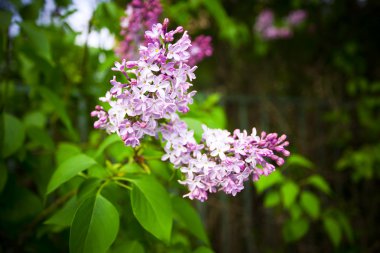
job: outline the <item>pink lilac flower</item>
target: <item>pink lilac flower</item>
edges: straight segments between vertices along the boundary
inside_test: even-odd
[[[127,81],[122,82],[117,81],[115,76],[110,82],[112,87],[100,100],[109,104],[110,108],[107,112],[101,106],[97,106],[91,115],[98,118],[93,127],[104,129],[109,133],[117,133],[123,140],[125,144],[134,147],[139,145],[141,139],[145,136],[156,136],[162,119],[170,119],[172,115],[178,112],[184,113],[189,110],[188,104],[192,103],[192,98],[196,92],[187,90],[193,85],[189,82],[195,78],[194,72],[197,66],[191,67],[186,63],[189,57],[189,49],[191,42],[185,30],[182,35],[175,43],[172,36],[183,31],[181,27],[173,31],[167,31],[167,26],[168,20],[165,20],[164,25],[159,23],[152,26],[152,29],[145,33],[145,38],[148,44],[140,46],[139,53],[139,59],[136,61],[128,61],[116,62],[113,71],[121,72]]]
[[[203,125],[203,133],[200,145],[196,142],[193,136],[193,132],[188,130],[185,122],[181,121],[178,116],[174,116],[168,124],[162,126],[162,132],[163,140],[166,141],[165,149],[166,153],[161,160],[169,160],[178,169],[184,174],[185,179],[179,182],[188,188],[190,192],[183,196],[193,199],[197,199],[203,201],[207,200],[209,193],[213,193],[219,191],[223,191],[234,196],[239,192],[244,189],[244,182],[252,178],[253,181],[257,181],[263,175],[267,176],[275,170],[275,166],[268,161],[272,160],[278,167],[284,163],[284,159],[280,155],[285,156],[289,156],[289,151],[285,149],[289,145],[285,135],[279,136],[275,133],[267,134],[263,131],[260,136],[256,135],[255,127],[250,135],[245,131],[235,130],[232,134],[226,130],[218,129],[210,129]]]
[[[306,18],[307,16],[307,12],[304,10],[300,9],[298,10],[292,11],[285,19],[288,24],[292,26],[296,26],[303,22]]]

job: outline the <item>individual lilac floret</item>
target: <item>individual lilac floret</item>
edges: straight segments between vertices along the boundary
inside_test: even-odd
[[[139,55],[138,54],[138,49],[141,44],[145,44],[144,31],[151,29],[152,25],[158,22],[158,18],[162,12],[162,8],[159,0],[133,0],[127,7],[125,11],[126,16],[121,18],[121,31],[120,33],[124,38],[119,44],[115,51],[118,56],[123,59],[137,59]]]
[[[187,186],[190,192],[184,196],[193,199],[197,199],[201,201],[205,201],[210,193],[221,191],[234,196],[239,192],[244,189],[244,183],[251,177],[254,182],[264,175],[267,176],[275,170],[275,166],[268,161],[274,162],[278,167],[284,163],[284,159],[279,155],[286,156],[290,154],[286,149],[289,143],[287,143],[285,134],[279,137],[276,133],[267,134],[263,131],[260,136],[256,135],[255,127],[250,135],[245,131],[235,130],[233,134],[225,130],[217,129],[211,129],[203,126],[204,131],[201,143],[197,144],[193,136],[193,132],[188,130],[186,124],[177,118],[172,118],[170,123],[164,126],[162,131],[163,135],[163,140],[166,141],[165,149],[166,153],[161,159],[168,160],[185,175],[185,179],[179,183]]]
[[[213,52],[213,49],[211,44],[211,40],[212,40],[211,36],[200,35],[193,40],[192,43],[190,50],[190,57],[188,63],[192,67],[205,58],[211,56]]]
[[[95,122],[94,127],[104,129],[109,133],[117,133],[123,140],[125,144],[134,147],[139,145],[141,140],[145,135],[156,136],[159,128],[160,122],[171,119],[172,115],[178,112],[185,113],[189,110],[188,104],[192,103],[192,98],[196,91],[188,92],[188,89],[192,86],[191,82],[195,77],[194,72],[197,66],[191,67],[186,64],[190,56],[189,49],[191,42],[187,33],[180,27],[173,31],[167,31],[168,20],[166,19],[162,25],[160,23],[153,25],[152,30],[146,32],[145,37],[148,42],[146,46],[140,46],[138,61],[128,61],[124,60],[120,63],[116,61],[115,66],[112,70],[119,72],[125,77],[125,81],[121,82],[114,77],[110,82],[113,86],[100,100],[109,104],[110,108],[107,113],[102,107],[97,106],[91,115],[100,118]],[[174,35],[183,32],[182,36],[174,43]]]

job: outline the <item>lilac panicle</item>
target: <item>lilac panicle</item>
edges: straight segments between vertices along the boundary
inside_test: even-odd
[[[166,153],[161,160],[168,160],[184,174],[185,179],[179,182],[188,188],[190,192],[183,196],[193,199],[197,199],[203,201],[207,200],[209,193],[213,193],[219,191],[223,191],[234,196],[239,192],[244,189],[244,182],[252,178],[253,181],[257,181],[263,175],[267,176],[275,170],[275,166],[270,161],[281,167],[285,160],[279,156],[289,156],[290,154],[286,148],[289,144],[285,135],[279,136],[275,133],[267,134],[263,131],[260,136],[256,135],[255,127],[250,135],[245,131],[235,130],[232,134],[226,130],[216,129],[211,129],[203,126],[204,133],[200,144],[195,141],[192,131],[188,130],[185,122],[181,121],[178,117],[173,117],[170,122],[162,127],[163,138],[166,142],[165,149]]]
[[[121,82],[114,77],[110,82],[112,87],[100,100],[110,105],[110,109],[106,112],[101,106],[97,106],[91,115],[99,119],[94,123],[94,127],[104,129],[109,133],[117,133],[123,140],[125,144],[134,147],[139,145],[141,140],[145,135],[152,136],[156,136],[159,129],[160,122],[166,119],[170,119],[172,115],[178,112],[185,113],[189,110],[188,104],[192,103],[192,98],[196,91],[187,92],[192,85],[191,82],[195,77],[194,72],[197,66],[191,67],[186,64],[190,56],[188,51],[191,43],[186,31],[184,33],[181,27],[173,31],[167,31],[166,26],[159,23],[153,25],[151,30],[145,32],[146,45],[141,45],[139,49],[139,59],[135,61],[127,61],[124,59],[121,63],[117,62],[112,70],[120,73],[125,77],[125,81]],[[173,36],[183,32],[182,36],[174,43]]]
[[[211,36],[209,36],[201,35],[197,37],[192,41],[192,45],[190,49],[190,57],[188,63],[191,66],[193,66],[204,59],[204,58],[212,56],[213,50],[211,43],[211,39],[212,40]]]

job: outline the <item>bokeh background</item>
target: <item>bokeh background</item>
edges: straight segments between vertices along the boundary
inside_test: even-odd
[[[179,1],[161,0],[164,10],[163,17],[170,18],[172,27],[180,24],[193,36],[203,34],[212,36],[213,55],[198,64],[194,89],[198,91],[196,103],[223,106],[227,120],[216,118],[230,130],[255,128],[270,132],[285,133],[288,137],[292,154],[281,170],[256,183],[247,185],[246,189],[235,197],[216,194],[205,203],[193,202],[203,218],[214,252],[380,252],[379,228],[380,126],[380,2],[376,0],[308,0],[271,1],[203,0]],[[92,127],[91,111],[108,88],[112,73],[110,69],[118,58],[113,50],[120,40],[120,21],[128,1],[59,1],[0,1],[1,46],[0,50],[1,136],[2,159],[0,170],[0,252],[67,252],[68,230],[48,231],[43,224],[46,200],[42,194],[56,164],[56,152],[59,142],[73,142],[84,148],[97,145],[100,135]],[[285,35],[266,35],[258,26],[259,16],[269,12],[273,15],[272,27],[286,30]],[[301,11],[305,15],[297,25],[289,25],[286,19],[293,11]]]

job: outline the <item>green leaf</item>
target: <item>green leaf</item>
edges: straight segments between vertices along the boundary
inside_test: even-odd
[[[335,245],[333,246],[338,246],[341,240],[341,230],[336,220],[331,217],[326,216],[326,217],[323,218],[323,222],[324,228],[333,244]]]
[[[282,230],[285,241],[290,242],[296,241],[297,240],[301,238],[305,235],[309,228],[309,224],[307,220],[300,218],[302,219],[292,220],[288,220],[284,225]]]
[[[292,154],[287,160],[287,164],[290,166],[298,166],[310,169],[314,167],[314,165],[311,161],[304,157],[300,155],[296,154]]]
[[[25,115],[23,119],[24,125],[26,128],[31,126],[41,128],[41,129],[45,127],[46,123],[47,120],[46,115],[39,111],[34,111]]]
[[[298,194],[300,190],[298,185],[291,181],[288,181],[282,185],[281,189],[281,193],[283,201],[285,207],[288,208],[293,204],[296,199]]]
[[[5,186],[7,181],[8,175],[7,169],[4,164],[0,163],[0,195],[3,190]]]
[[[106,137],[105,139],[98,148],[94,156],[94,158],[96,158],[100,156],[100,155],[104,153],[105,149],[111,145],[117,142],[121,142],[121,140],[119,136],[115,134],[114,134]]]
[[[195,251],[194,249],[193,253],[214,253],[214,251],[209,248],[202,246],[200,247],[198,247]]]
[[[151,233],[159,239],[168,243],[170,239],[173,219],[171,202],[168,194],[161,184],[159,184],[152,176],[143,176],[135,179],[129,179],[133,184],[131,195],[131,202],[134,215],[144,229]]]
[[[189,202],[179,197],[174,197],[173,196],[172,201],[173,210],[176,215],[176,217],[179,221],[183,223],[185,228],[192,234],[207,244],[209,244],[209,241],[203,224],[198,213],[197,212]]]
[[[21,26],[22,31],[26,34],[29,40],[27,45],[31,45],[35,53],[39,56],[44,59],[52,65],[54,64],[52,59],[50,46],[48,38],[44,32],[43,31],[43,30],[30,23],[24,22],[22,22],[20,26]]]
[[[346,235],[349,241],[352,242],[353,240],[353,233],[352,228],[350,224],[349,220],[345,214],[341,212],[338,212],[336,217],[339,224],[343,231]]]
[[[9,114],[5,113],[2,115],[4,122],[4,138],[2,143],[2,157],[5,158],[11,155],[17,151],[22,145],[24,141],[25,135],[25,131],[23,126],[20,120],[17,118]]]
[[[143,246],[139,241],[135,240],[133,241],[128,241],[121,244],[116,247],[115,248],[115,249],[110,252],[114,253],[145,253],[144,247]]]
[[[196,119],[192,118],[185,117],[181,119],[187,124],[187,125],[189,129],[194,131],[194,138],[199,142],[202,138],[203,131],[202,126],[203,123],[200,121]]]
[[[277,184],[282,182],[284,179],[282,175],[279,171],[276,171],[265,177],[261,177],[259,181],[255,182],[254,185],[255,186],[258,193],[260,194],[264,192],[267,189]]]
[[[323,192],[327,194],[330,194],[331,192],[330,186],[329,185],[325,179],[319,175],[312,175],[307,179],[307,183],[317,188]]]
[[[116,238],[119,228],[119,214],[116,208],[105,198],[99,194],[84,201],[80,206],[75,214],[70,231],[70,239],[69,244],[71,253],[105,253]]]
[[[308,191],[305,191],[301,193],[300,202],[300,204],[303,208],[311,217],[315,219],[319,217],[320,211],[320,202],[316,195]]]
[[[51,217],[44,222],[44,224],[53,225],[57,225],[63,227],[69,227],[71,224],[73,220],[76,211],[78,207],[77,197],[73,197],[61,208],[56,211]]]
[[[54,107],[56,113],[69,132],[71,136],[74,140],[78,140],[78,136],[73,127],[71,121],[64,104],[62,99],[58,97],[55,93],[48,89],[44,87],[39,87],[39,91],[44,100],[52,106]]]
[[[96,164],[97,164],[95,160],[83,154],[79,154],[67,160],[61,164],[53,174],[48,185],[46,194],[48,194],[55,190],[57,188],[62,184],[66,182],[75,176],[80,172]]]
[[[74,156],[82,153],[79,147],[70,143],[60,143],[56,152],[56,160],[57,164],[60,164],[72,157]]]
[[[280,202],[280,195],[277,191],[273,191],[266,194],[264,201],[264,206],[267,208],[273,207],[279,204]]]
[[[48,150],[50,150],[54,149],[54,143],[48,132],[36,126],[31,126],[27,128],[27,134],[29,138],[34,142],[31,144],[40,146]]]

